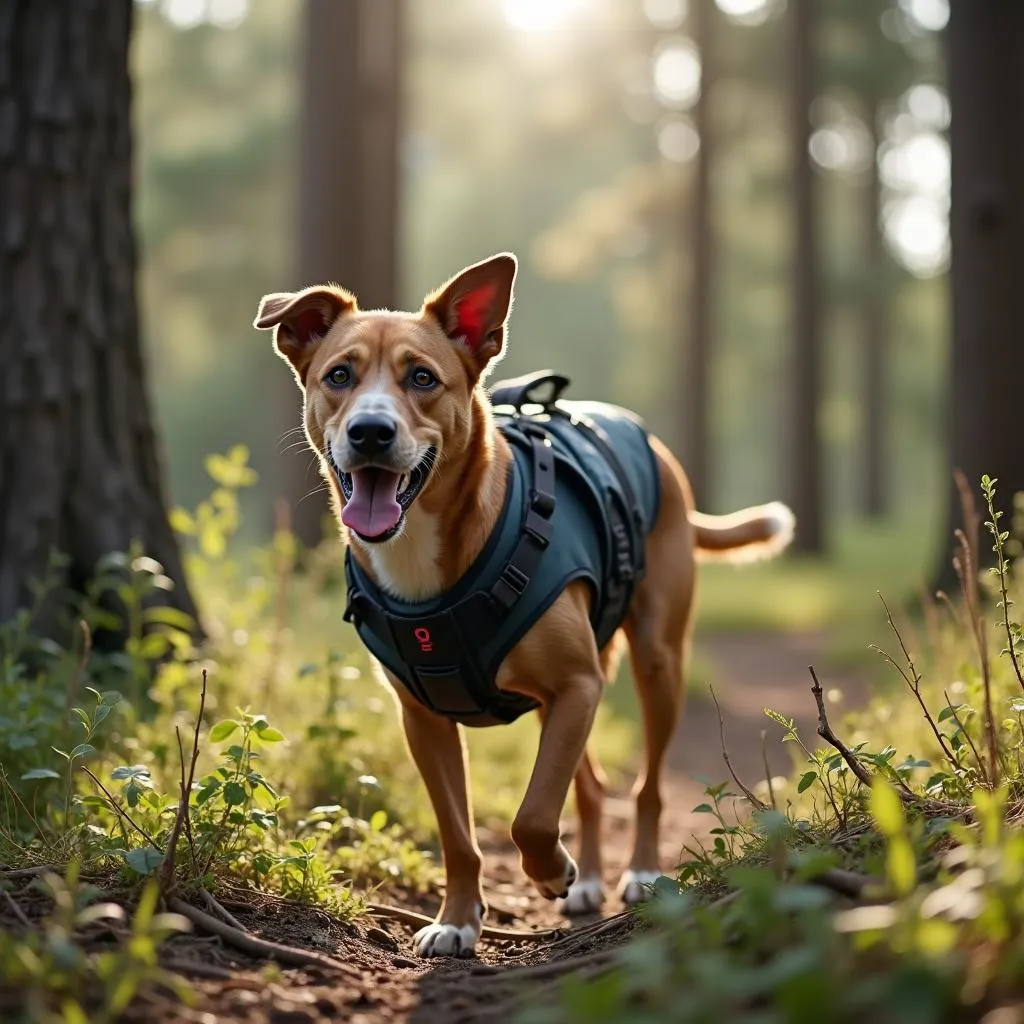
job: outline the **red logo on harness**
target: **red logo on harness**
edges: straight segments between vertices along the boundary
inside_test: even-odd
[[[432,639],[430,631],[424,627],[417,627],[413,632],[415,638],[419,644],[421,652],[425,653],[429,653],[433,651]]]

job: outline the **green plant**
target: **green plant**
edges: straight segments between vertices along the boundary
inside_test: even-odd
[[[22,934],[0,931],[0,1005],[11,1007],[13,1015],[3,1019],[58,1024],[114,1024],[138,992],[158,983],[189,1003],[192,992],[180,977],[158,966],[157,952],[162,942],[172,935],[189,930],[189,922],[177,914],[157,913],[158,888],[154,882],[145,887],[127,926],[125,909],[118,903],[97,901],[101,893],[94,887],[79,884],[77,862],[70,863],[63,878],[50,872],[39,877],[37,885],[52,902],[52,908],[37,927]],[[121,933],[123,940],[114,951],[87,953],[77,937],[102,922],[110,930]]]

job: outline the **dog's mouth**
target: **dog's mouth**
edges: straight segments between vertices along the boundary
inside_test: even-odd
[[[437,450],[431,446],[412,471],[400,473],[384,467],[369,465],[343,473],[328,451],[328,460],[337,478],[346,501],[342,514],[342,522],[365,542],[379,543],[389,540],[400,531],[406,512],[424,488],[436,460]]]

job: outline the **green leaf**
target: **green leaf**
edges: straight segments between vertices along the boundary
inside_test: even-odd
[[[371,817],[369,821],[369,827],[371,831],[380,832],[384,828],[387,823],[387,812],[382,809],[378,809]]]
[[[712,814],[714,813],[713,809],[708,803],[703,803],[693,808],[693,813],[707,813]]]
[[[880,831],[887,837],[898,836],[903,830],[905,821],[902,806],[895,789],[883,780],[876,780],[872,787],[870,799],[870,811]]]
[[[209,737],[211,742],[220,742],[226,739],[234,733],[239,727],[239,723],[235,720],[222,720],[213,726],[210,731]]]
[[[285,738],[284,734],[278,730],[269,726],[261,728],[257,728],[256,733],[257,737],[262,741],[267,742],[282,742]]]
[[[164,859],[164,853],[149,846],[145,846],[134,849],[123,854],[124,859],[129,866],[140,875],[149,875],[161,865]]]
[[[144,621],[148,624],[155,624],[166,625],[185,632],[191,632],[195,624],[191,616],[174,607],[161,606],[146,609],[143,614]]]
[[[60,779],[62,776],[57,772],[51,769],[45,768],[36,768],[26,772],[21,776],[21,780],[54,779]]]
[[[895,835],[889,841],[886,853],[887,875],[896,895],[901,897],[909,895],[914,889],[917,875],[916,863],[912,846],[908,838],[901,835]]]
[[[244,787],[239,783],[235,781],[231,781],[226,784],[223,789],[223,798],[226,804],[233,806],[243,804],[246,800],[246,792]]]
[[[817,773],[813,771],[808,771],[801,776],[797,788],[798,793],[804,793],[817,779]]]
[[[92,754],[96,753],[96,748],[90,744],[86,743],[81,743],[74,747],[70,753],[70,758],[72,760],[86,757]]]

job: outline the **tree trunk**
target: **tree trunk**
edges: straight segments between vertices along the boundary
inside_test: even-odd
[[[298,203],[297,286],[333,280],[354,291],[363,309],[398,305],[398,155],[401,84],[403,0],[307,0],[302,68],[302,119]],[[324,518],[328,513],[326,487],[309,495],[320,479],[310,469],[310,455],[304,451],[289,460],[288,489],[293,498],[293,530],[310,547],[322,539]],[[287,429],[298,425],[294,387],[289,394]]]
[[[184,580],[177,543],[166,516],[162,473],[146,390],[135,291],[136,248],[132,222],[131,87],[128,66],[133,0],[5,0],[0,12],[0,336],[0,620],[6,620],[28,601],[32,579],[43,577],[52,548],[68,557],[61,581],[77,589],[91,576],[99,557],[138,542],[178,584],[165,601],[194,616],[195,609]],[[47,633],[57,629],[55,600],[38,626]]]
[[[963,471],[976,495],[983,472],[999,479],[1000,506],[1008,512],[1013,492],[1024,491],[1024,444],[1022,440],[1021,396],[1024,391],[1024,343],[1020,336],[1020,270],[1024,265],[1024,138],[1016,128],[1024,98],[1024,4],[993,0],[951,0],[949,29],[949,73],[951,116],[952,193],[951,218],[952,269],[951,450],[952,467]],[[952,530],[962,522],[958,499],[951,485],[947,529],[936,577],[938,586],[950,590],[957,584],[951,568]],[[987,561],[989,544],[981,544]]]
[[[806,553],[821,553],[824,543],[819,403],[821,383],[816,236],[816,211],[814,177],[809,154],[811,104],[814,97],[813,68],[814,0],[789,0],[791,83],[790,87],[795,247],[793,262],[793,329],[792,356],[789,370],[791,393],[789,469],[790,473],[790,501],[797,523],[793,549]]]
[[[686,471],[698,506],[708,508],[711,502],[710,450],[711,446],[709,407],[712,315],[714,301],[711,167],[713,144],[711,132],[710,99],[714,77],[714,0],[694,0],[691,12],[694,37],[701,59],[701,88],[694,112],[694,119],[699,141],[691,207],[693,272],[691,289],[687,297],[691,318],[691,333],[682,376],[686,393],[682,407],[682,450]]]
[[[886,261],[880,225],[881,207],[881,185],[877,159],[880,140],[878,134],[878,104],[872,103],[868,114],[872,157],[868,170],[868,181],[864,196],[865,260],[864,267],[867,289],[861,314],[862,344],[863,394],[863,513],[870,518],[880,518],[889,512],[885,442],[887,434],[886,368],[887,332],[887,298]]]

